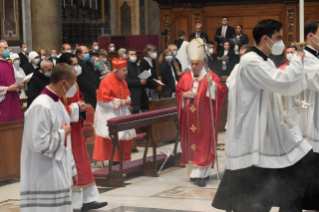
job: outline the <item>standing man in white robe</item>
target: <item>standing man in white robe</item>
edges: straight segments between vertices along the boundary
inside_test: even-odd
[[[253,30],[253,34],[256,44],[251,50],[242,57],[238,69],[233,87],[230,91],[233,98],[231,109],[226,136],[226,170],[214,199],[212,206],[224,210],[240,212],[246,211],[253,212],[268,212],[274,206],[280,207],[280,212],[300,212],[302,208],[302,202],[312,178],[315,169],[313,159],[312,147],[303,138],[297,124],[293,123],[287,113],[284,112],[281,95],[295,95],[306,89],[307,84],[302,61],[304,57],[303,51],[298,51],[292,58],[289,65],[284,71],[276,69],[275,64],[269,58],[269,54],[278,55],[282,54],[285,46],[282,40],[283,32],[281,23],[275,20],[268,19],[258,23]]]
[[[21,154],[21,212],[72,212],[72,183],[77,186],[77,173],[72,152],[70,136],[71,129],[70,125],[70,121],[75,121],[79,119],[79,107],[76,103],[72,105],[72,116],[68,114],[63,104],[59,101],[59,97],[73,97],[76,91],[75,83],[76,79],[76,74],[70,66],[66,64],[58,64],[54,69],[51,76],[51,82],[34,101],[25,114],[25,120]]]

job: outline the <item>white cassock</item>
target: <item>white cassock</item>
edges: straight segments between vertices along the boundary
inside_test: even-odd
[[[178,53],[176,57],[180,62],[182,67],[182,72],[186,72],[190,70],[191,70],[191,64],[189,56],[187,52],[187,47],[189,42],[185,41],[184,40],[178,51]]]
[[[305,52],[304,63],[304,69],[308,75],[308,79],[307,81],[308,87],[306,91],[306,101],[311,105],[308,110],[308,118],[306,117],[307,113],[300,113],[301,116],[299,124],[304,135],[308,134],[308,142],[312,145],[314,152],[319,152],[319,59],[316,55],[310,52],[318,52],[310,46],[307,46],[304,51]],[[305,130],[308,129],[308,132]]]
[[[13,65],[15,78],[17,79],[18,78],[25,78],[26,76],[22,68],[20,67],[17,68],[15,65]],[[20,99],[26,99],[27,97],[25,92],[28,88],[27,84],[25,84],[25,86],[20,92],[20,96],[19,94]]]
[[[24,130],[21,154],[21,212],[72,212],[72,176],[75,176],[77,173],[72,152],[70,136],[66,136],[67,144],[65,148],[65,132],[62,128],[62,122],[70,123],[70,117],[63,105],[59,100],[57,95],[53,94],[54,98],[46,94],[40,94],[34,101],[25,114],[25,119]],[[78,106],[72,109],[79,110]],[[79,112],[74,112],[74,114],[79,114]]]
[[[306,88],[307,84],[303,70],[302,59],[295,55],[292,59],[289,66],[283,71],[276,68],[273,62],[262,52],[258,48],[253,47],[251,52],[244,55],[241,59],[238,68],[233,87],[229,92],[232,104],[230,114],[227,118],[228,126],[226,137],[226,169],[236,170],[254,166],[265,168],[283,168],[293,165],[306,155],[313,148],[303,139],[299,127],[291,119],[285,111],[282,100],[282,95],[290,96],[298,94]]]

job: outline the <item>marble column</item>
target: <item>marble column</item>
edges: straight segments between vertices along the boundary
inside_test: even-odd
[[[47,52],[47,56],[49,56],[52,49],[56,49],[58,53],[61,47],[62,41],[62,29],[61,0],[30,0],[31,14],[32,38],[32,50],[37,52],[40,48],[44,48]]]

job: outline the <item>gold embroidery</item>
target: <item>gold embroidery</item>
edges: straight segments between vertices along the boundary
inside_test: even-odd
[[[189,108],[193,114],[196,110],[196,109],[193,104],[192,107]]]
[[[189,129],[193,131],[193,134],[197,128],[193,125],[191,125],[193,126]]]
[[[194,152],[196,149],[196,145],[194,143],[191,147],[193,150]]]

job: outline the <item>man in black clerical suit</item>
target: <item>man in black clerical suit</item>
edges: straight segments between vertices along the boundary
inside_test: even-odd
[[[236,39],[237,42],[235,43],[234,50],[236,57],[236,64],[239,63],[240,55],[240,48],[244,45],[250,44],[249,43],[249,39],[247,35],[242,33],[243,27],[242,25],[237,25],[235,29],[235,34],[233,35],[233,39]]]
[[[217,59],[216,55],[212,54],[214,53],[214,49],[215,45],[213,41],[208,41],[207,44],[208,63],[208,66],[211,71],[217,74],[218,74],[217,67]]]
[[[224,16],[223,16],[221,20],[222,26],[223,27],[218,28],[216,31],[214,40],[218,43],[217,46],[217,54],[220,54],[223,50],[224,42],[230,39],[232,39],[235,32],[233,27],[228,26],[228,17]],[[233,46],[229,47],[232,49],[233,49]]]
[[[76,56],[78,60],[78,64],[82,67],[82,72],[81,74],[77,76],[77,82],[79,86],[80,91],[83,95],[84,97],[84,101],[89,104],[95,109],[96,105],[96,95],[99,87],[101,74],[94,67],[89,61],[90,57],[88,48],[85,46],[80,46],[76,51]]]
[[[20,66],[22,69],[27,65],[29,64],[27,49],[27,45],[24,43],[23,42],[20,46],[20,48],[21,52],[19,53],[18,54],[20,58]]]
[[[145,90],[144,86],[147,82],[147,80],[144,80],[137,77],[140,73],[140,72],[137,65],[137,61],[136,50],[132,48],[128,48],[126,52],[127,58],[127,65],[128,73],[126,76],[125,81],[126,81],[131,94],[131,98],[133,105],[133,113],[138,113],[142,111],[148,110],[148,97]]]
[[[195,26],[195,33],[193,33],[190,35],[190,39],[189,41],[193,40],[195,38],[201,38],[206,40],[207,43],[208,39],[208,35],[206,33],[202,32],[202,24],[200,23],[196,23]]]
[[[186,38],[185,32],[181,30],[181,31],[178,32],[178,40],[175,40],[174,43],[177,47],[178,51],[179,49],[184,41],[185,41],[185,36]]]

